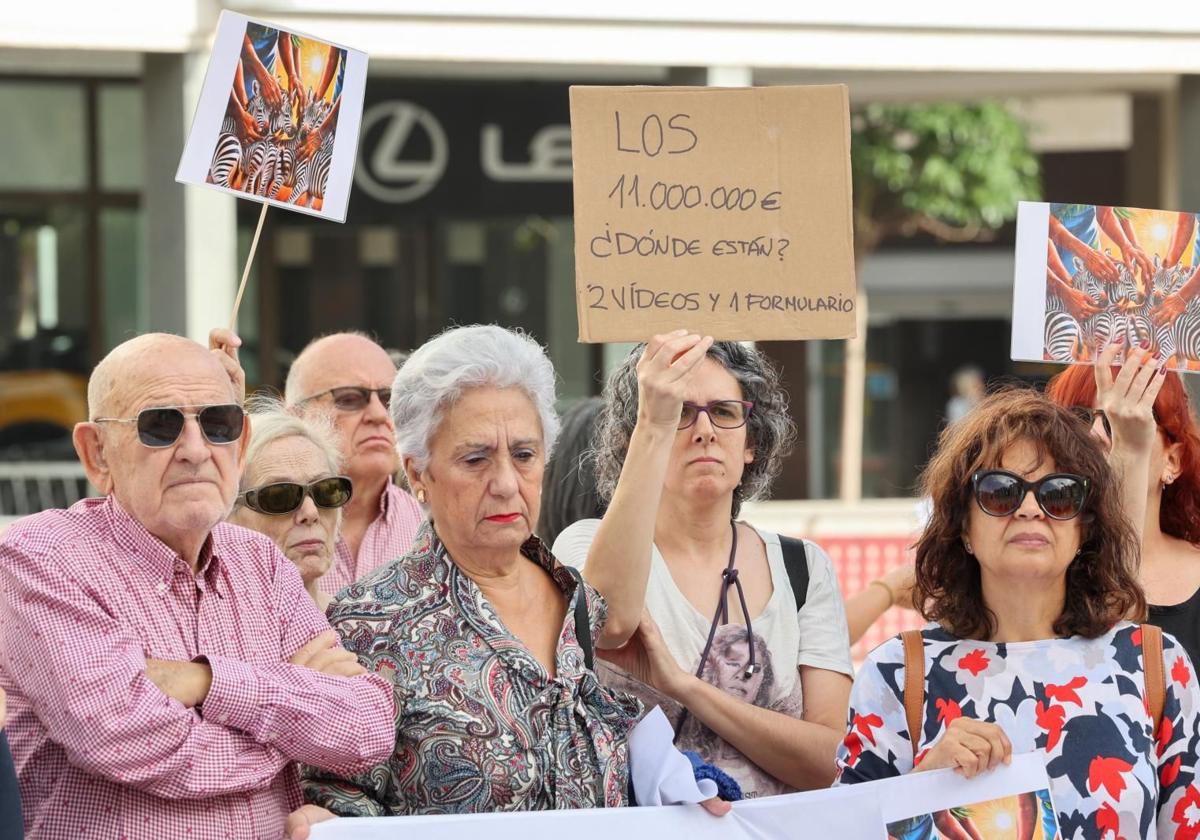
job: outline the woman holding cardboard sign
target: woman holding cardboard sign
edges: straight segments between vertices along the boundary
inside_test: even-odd
[[[867,658],[852,692],[848,729],[837,758],[840,784],[861,782],[943,767],[970,777],[1009,760],[1013,753],[1042,751],[1062,837],[1152,837],[1182,837],[1200,803],[1195,777],[1200,711],[1200,693],[1190,659],[1176,640],[1125,618],[1145,616],[1145,601],[1136,577],[1137,540],[1124,514],[1119,483],[1085,422],[1071,412],[1030,390],[1010,390],[988,396],[969,416],[946,429],[922,480],[934,512],[916,546],[916,589],[926,617],[937,622],[884,643]],[[1148,363],[1118,380],[1117,386],[1140,397],[1153,389],[1157,367]]]
[[[819,547],[760,530],[736,519],[742,502],[765,494],[795,433],[776,373],[756,351],[736,342],[718,342],[679,330],[636,348],[609,380],[598,436],[597,467],[600,493],[611,500],[603,520],[585,520],[568,527],[555,542],[554,554],[579,568],[609,603],[609,620],[597,646],[612,666],[600,669],[605,680],[637,694],[649,705],[660,704],[675,724],[678,745],[716,763],[737,779],[748,797],[827,786],[832,778],[832,758],[843,727],[851,670],[846,616],[830,561]]]

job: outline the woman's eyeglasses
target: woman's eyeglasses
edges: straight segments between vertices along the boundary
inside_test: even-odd
[[[1053,473],[1033,482],[1029,482],[1010,472],[1002,470],[987,470],[974,473],[972,483],[976,501],[980,509],[986,514],[997,517],[1009,516],[1020,508],[1028,492],[1033,491],[1037,504],[1048,517],[1058,520],[1070,520],[1080,513],[1086,501],[1090,487],[1090,480],[1083,476],[1067,473]]]
[[[371,395],[375,394],[384,408],[388,410],[391,394],[391,388],[385,388],[373,389],[360,386],[339,386],[317,394],[300,401],[305,403],[318,399],[327,395],[331,397],[334,405],[338,410],[347,412],[364,410],[369,403]]]
[[[735,429],[744,426],[747,422],[754,403],[749,401],[729,400],[718,400],[703,405],[690,402],[683,403],[680,419],[677,429],[681,430],[689,428],[696,423],[701,413],[707,414],[714,427],[725,429]]]
[[[322,508],[337,508],[345,505],[352,497],[352,481],[346,476],[335,476],[317,480],[306,485],[290,482],[275,483],[245,491],[238,499],[247,507],[260,513],[271,515],[283,515],[291,513],[300,507],[306,495],[311,497],[315,505]]]
[[[1112,430],[1110,421],[1103,409],[1093,408],[1086,406],[1078,405],[1070,407],[1070,411],[1086,423],[1089,427],[1093,426],[1097,417],[1101,420],[1103,430],[1108,440],[1112,441]]]
[[[244,426],[244,413],[241,406],[234,404],[221,404],[198,407],[188,411],[181,407],[158,407],[142,409],[135,418],[95,418],[94,423],[135,423],[140,443],[151,448],[162,448],[171,446],[178,440],[188,416],[195,416],[206,440],[213,445],[231,444],[241,437]]]

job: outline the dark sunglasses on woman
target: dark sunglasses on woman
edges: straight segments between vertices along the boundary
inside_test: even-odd
[[[133,418],[95,418],[94,423],[135,423],[139,440],[144,445],[151,448],[162,448],[171,446],[178,440],[188,416],[195,417],[206,440],[213,445],[225,445],[235,442],[241,437],[244,426],[244,413],[241,406],[234,403],[191,407],[156,407],[143,409]]]
[[[346,504],[352,496],[352,481],[346,476],[335,476],[316,480],[306,485],[290,482],[274,483],[245,491],[238,499],[252,510],[269,515],[287,515],[300,507],[306,495],[311,497],[315,505],[322,508],[337,508]]]
[[[1004,470],[987,470],[976,472],[972,477],[972,484],[976,501],[980,509],[988,515],[999,517],[1011,515],[1021,507],[1028,492],[1033,491],[1037,504],[1048,517],[1058,520],[1069,520],[1078,515],[1084,507],[1090,488],[1090,480],[1083,476],[1067,473],[1054,473],[1032,482],[1026,481],[1019,476]]]

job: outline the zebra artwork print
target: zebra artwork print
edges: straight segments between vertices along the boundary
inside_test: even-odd
[[[322,207],[332,161],[336,119],[333,104],[307,90],[307,102],[299,89],[286,91],[278,107],[273,107],[266,98],[257,80],[252,80],[241,117],[235,110],[240,104],[231,102],[223,119],[206,178],[206,182],[257,196],[318,210]],[[319,143],[308,139],[319,135]]]

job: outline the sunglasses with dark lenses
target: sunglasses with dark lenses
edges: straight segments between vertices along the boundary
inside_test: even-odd
[[[291,513],[301,506],[306,495],[311,497],[315,505],[322,508],[337,508],[345,505],[352,497],[352,481],[346,476],[335,476],[317,480],[307,485],[290,482],[280,482],[245,491],[239,498],[247,507],[260,513],[271,515],[283,515]]]
[[[1028,492],[1033,491],[1037,504],[1048,517],[1058,520],[1069,520],[1078,515],[1084,507],[1090,488],[1090,480],[1083,476],[1067,473],[1053,473],[1033,482],[1029,482],[1014,474],[1003,470],[989,470],[975,473],[972,478],[974,493],[979,508],[988,515],[999,517],[1011,515],[1021,507]]]
[[[1080,405],[1070,407],[1071,412],[1077,416],[1089,426],[1093,426],[1097,417],[1101,420],[1103,430],[1108,440],[1112,441],[1112,430],[1110,421],[1103,409],[1098,409]]]
[[[734,429],[742,427],[747,422],[754,403],[749,401],[729,400],[718,400],[703,405],[684,401],[678,426],[679,430],[687,429],[696,423],[701,413],[707,414],[713,426],[724,429]]]
[[[195,416],[206,440],[213,445],[224,445],[233,443],[241,437],[244,426],[244,412],[241,406],[234,404],[220,404],[197,407],[186,411],[184,407],[155,407],[141,410],[135,418],[97,418],[92,422],[135,423],[140,443],[151,448],[162,448],[171,446],[179,439],[188,416]]]
[[[359,386],[340,386],[307,398],[302,402],[307,402],[318,399],[327,395],[331,397],[334,405],[339,411],[360,411],[366,408],[370,401],[371,394],[375,393],[385,410],[389,407],[391,388],[372,389]]]

